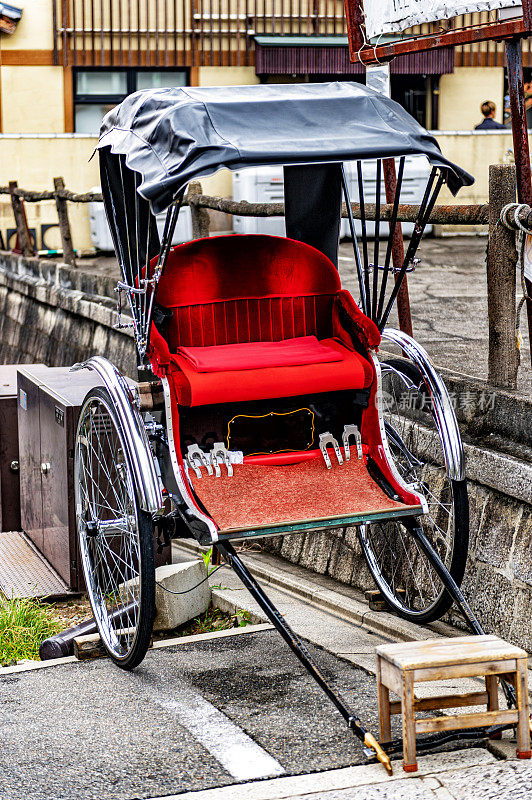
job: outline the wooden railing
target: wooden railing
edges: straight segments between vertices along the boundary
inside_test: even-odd
[[[515,389],[519,362],[515,339],[516,321],[516,261],[515,220],[512,215],[508,223],[509,230],[498,224],[503,207],[515,196],[515,166],[497,165],[490,168],[490,204],[435,206],[428,221],[432,224],[453,225],[469,225],[490,224],[490,235],[487,260],[488,298],[489,383]],[[28,226],[24,204],[55,200],[63,251],[56,252],[69,266],[76,267],[76,256],[68,215],[68,203],[102,202],[103,197],[98,191],[78,194],[66,189],[62,178],[54,178],[54,190],[30,191],[19,188],[16,181],[11,181],[8,187],[0,187],[0,195],[10,195],[17,232],[17,251],[28,258],[36,254]],[[253,203],[203,195],[200,183],[190,182],[184,204],[190,206],[194,239],[209,237],[210,220],[209,209],[233,215],[259,217],[283,216],[284,203]],[[374,205],[365,204],[365,216],[367,220],[390,220],[394,206],[384,203],[378,210]],[[397,219],[402,222],[417,221],[419,214],[419,205],[399,205]],[[519,208],[519,223],[532,231],[532,209],[524,206]],[[355,220],[361,217],[360,206],[352,202],[352,212]],[[342,217],[348,217],[347,207],[343,203]],[[9,245],[0,239],[0,250]]]

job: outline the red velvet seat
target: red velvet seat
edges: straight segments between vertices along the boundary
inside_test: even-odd
[[[374,375],[371,362],[353,348],[353,340],[341,320],[347,318],[360,334],[357,338],[366,347],[379,345],[380,335],[374,324],[361,313],[349,294],[342,291],[337,270],[327,257],[309,245],[278,237],[250,235],[219,237],[193,241],[173,248],[157,291],[157,302],[173,312],[162,335],[152,326],[150,355],[155,372],[167,374],[174,386],[179,404],[190,406],[227,402],[254,400],[369,387]],[[230,369],[209,370],[209,360],[201,357],[201,351],[194,351],[204,363],[201,371],[177,348],[209,348],[209,359],[216,357],[216,347]],[[282,341],[296,339],[292,356],[290,346],[282,348],[283,354],[278,366],[272,366],[272,349],[268,359],[260,355],[265,350],[255,343]],[[302,337],[317,337],[315,348],[329,347],[329,358],[314,357],[315,364],[301,360]],[[227,348],[227,344],[246,344],[250,347]]]

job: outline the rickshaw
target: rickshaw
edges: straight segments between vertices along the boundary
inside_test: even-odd
[[[103,385],[89,392],[81,409],[75,445],[76,516],[84,574],[94,616],[107,653],[118,666],[131,670],[142,661],[149,645],[155,610],[154,534],[161,545],[185,536],[214,549],[237,573],[265,613],[359,737],[389,768],[389,758],[325,679],[308,652],[248,570],[233,544],[237,541],[350,526],[356,529],[366,562],[388,606],[404,618],[424,623],[439,619],[456,599],[470,613],[459,591],[468,549],[468,506],[461,438],[450,398],[426,351],[403,331],[386,327],[405,274],[416,265],[416,252],[442,185],[455,194],[474,179],[443,156],[435,139],[398,104],[359,83],[343,83],[159,89],[133,93],[105,117],[98,146],[104,202],[121,273],[117,287],[119,312],[126,297],[131,317],[119,316],[118,327],[132,326],[141,374],[147,375],[153,402],[150,411],[114,365],[100,355],[74,367],[95,370]],[[252,234],[211,236],[172,246],[173,234],[188,182],[225,168],[232,170],[265,165],[283,165],[286,237]],[[412,156],[428,158],[430,174],[402,263],[394,258],[393,245],[402,234],[398,216],[406,158]],[[341,285],[337,264],[343,193],[350,227],[356,271],[357,299]],[[355,224],[344,164],[356,161],[359,220]],[[396,168],[396,191],[383,203],[384,171]],[[155,216],[166,210],[166,222],[160,242]],[[374,171],[375,196],[367,196],[367,170]]]

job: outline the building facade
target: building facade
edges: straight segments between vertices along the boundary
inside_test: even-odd
[[[97,159],[89,161],[103,114],[131,92],[143,88],[173,85],[233,85],[246,83],[339,80],[364,80],[364,66],[349,61],[344,15],[343,0],[99,0],[14,0],[15,5],[0,3],[0,95],[0,185],[15,177],[24,188],[50,188],[54,175],[63,175],[69,187],[81,191],[98,184]],[[480,120],[479,104],[488,98],[497,104],[497,119],[503,120],[505,85],[503,44],[490,43],[400,57],[392,63],[392,95],[426,127],[446,132],[439,141],[447,155],[463,161],[464,141],[450,131],[471,131]],[[486,197],[486,156],[500,161],[511,146],[511,137],[504,133],[497,139],[467,146],[479,161],[465,164],[480,180],[470,200]],[[207,184],[210,191],[231,194],[229,177],[220,175]],[[530,42],[524,42],[525,79],[532,78]],[[11,213],[7,202],[0,195],[0,228]],[[48,215],[45,206],[30,213]],[[33,220],[37,228],[44,223]]]
[[[114,0],[112,0],[18,0],[0,35],[0,133],[95,133],[103,112],[133,90],[162,85],[206,85],[280,81],[342,79],[363,80],[363,66],[349,62],[342,0]],[[505,88],[503,45],[496,42],[402,57],[392,63],[392,95],[427,127],[442,130],[468,130],[479,120],[479,104],[487,98],[495,101],[502,122]],[[525,42],[525,79],[532,77],[530,46]],[[22,13],[18,20],[14,19],[18,7]]]

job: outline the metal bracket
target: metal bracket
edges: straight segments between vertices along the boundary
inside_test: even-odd
[[[344,455],[345,461],[349,461],[351,456],[349,443],[349,439],[352,435],[355,439],[358,459],[362,459],[363,455],[361,435],[358,426],[353,424],[345,425],[342,437],[342,442],[344,450]]]
[[[197,444],[188,445],[187,452],[187,461],[189,465],[194,471],[198,478],[202,478],[201,468],[202,466],[206,468],[208,474],[213,476],[213,469],[206,455]]]
[[[327,469],[332,469],[332,464],[327,449],[328,445],[332,446],[336,455],[339,465],[344,463],[338,442],[332,435],[330,432],[326,432],[319,435],[319,446],[323,456]]]
[[[225,464],[227,468],[228,476],[233,477],[233,467],[231,461],[229,452],[221,441],[213,444],[213,448],[210,453],[211,462],[214,467],[216,478],[221,476],[220,464]]]

